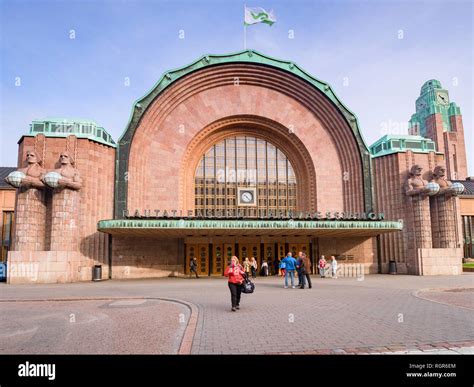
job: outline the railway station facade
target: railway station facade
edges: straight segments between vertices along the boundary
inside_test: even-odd
[[[313,77],[292,62],[274,59],[250,49],[235,54],[205,56],[185,67],[165,73],[148,94],[134,104],[129,123],[117,144],[105,130],[91,121],[51,119],[32,122],[30,131],[19,140],[18,171],[9,177],[9,183],[17,188],[12,246],[8,261],[8,282],[13,283],[53,283],[91,280],[94,266],[102,266],[102,278],[142,278],[187,275],[190,261],[196,256],[200,275],[221,275],[230,257],[255,257],[259,263],[303,251],[315,262],[320,255],[336,256],[341,264],[357,265],[363,274],[388,273],[391,262],[396,264],[397,273],[417,275],[461,274],[463,250],[459,197],[464,187],[455,181],[468,177],[461,112],[438,81],[430,80],[423,85],[408,136],[385,136],[369,148],[363,140],[356,116],[337,98],[330,85]]]

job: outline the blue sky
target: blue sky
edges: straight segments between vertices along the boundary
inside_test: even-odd
[[[128,121],[133,102],[148,92],[165,71],[186,65],[206,53],[221,54],[243,50],[243,1],[117,1],[44,1],[40,0],[14,1],[1,0],[1,73],[0,166],[16,165],[18,140],[33,119],[49,117],[75,117],[95,120],[118,140]],[[247,28],[247,47],[278,58],[292,60],[313,75],[329,83],[347,107],[357,115],[366,142],[370,144],[387,132],[395,134],[403,130],[415,108],[415,101],[424,82],[431,78],[439,79],[463,113],[470,175],[474,175],[473,100],[473,6],[471,1],[293,1],[247,1],[247,6],[259,6],[274,10],[278,22],[272,26],[256,25]],[[72,29],[76,38],[70,39]]]

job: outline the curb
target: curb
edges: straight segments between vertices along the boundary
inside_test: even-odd
[[[191,311],[186,326],[178,351],[177,355],[187,355],[191,354],[192,346],[196,330],[199,313],[199,310],[197,306],[187,301],[176,299],[160,297],[78,297],[76,298],[63,298],[41,299],[1,299],[0,303],[5,302],[42,302],[87,301],[125,300],[158,300],[176,303],[186,306]]]
[[[455,289],[461,289],[459,288],[425,288],[423,289],[419,289],[412,291],[411,295],[415,297],[422,300],[431,302],[436,303],[442,305],[448,306],[465,309],[471,311],[473,311],[474,309],[460,305],[455,305],[450,303],[438,301],[439,300],[434,300],[427,298],[421,296],[420,293],[425,292],[438,292],[447,291]]]
[[[420,354],[429,354],[434,351],[439,350],[454,350],[467,347],[474,347],[474,341],[459,341],[455,342],[442,342],[426,344],[407,345],[393,344],[391,345],[360,347],[325,349],[321,349],[299,352],[275,352],[263,353],[266,355],[358,355],[381,354],[400,354],[401,351],[406,351],[410,352],[415,351]]]

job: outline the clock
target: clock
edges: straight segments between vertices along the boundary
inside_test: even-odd
[[[248,188],[249,187],[238,187],[238,205],[241,206],[255,206],[257,205],[256,196],[256,188],[252,187]]]
[[[241,194],[241,200],[242,202],[247,204],[252,202],[254,200],[253,196],[253,192],[247,191],[243,191]]]
[[[439,92],[438,94],[437,92],[436,100],[437,102],[443,105],[448,105],[449,103],[449,99],[447,93],[443,92]]]

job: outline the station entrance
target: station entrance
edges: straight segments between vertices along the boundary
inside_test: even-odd
[[[188,238],[185,242],[186,246],[185,273],[189,274],[189,266],[192,259],[196,258],[198,267],[198,274],[202,276],[222,276],[232,256],[236,255],[241,263],[246,259],[254,257],[258,264],[258,271],[259,273],[264,260],[268,263],[269,269],[269,274],[274,274],[274,263],[275,259],[282,260],[290,251],[295,258],[300,251],[305,253],[312,260],[312,255],[311,248],[312,244],[310,239],[293,241],[277,240],[256,241],[242,239],[222,241],[211,239],[205,240],[205,238]]]

